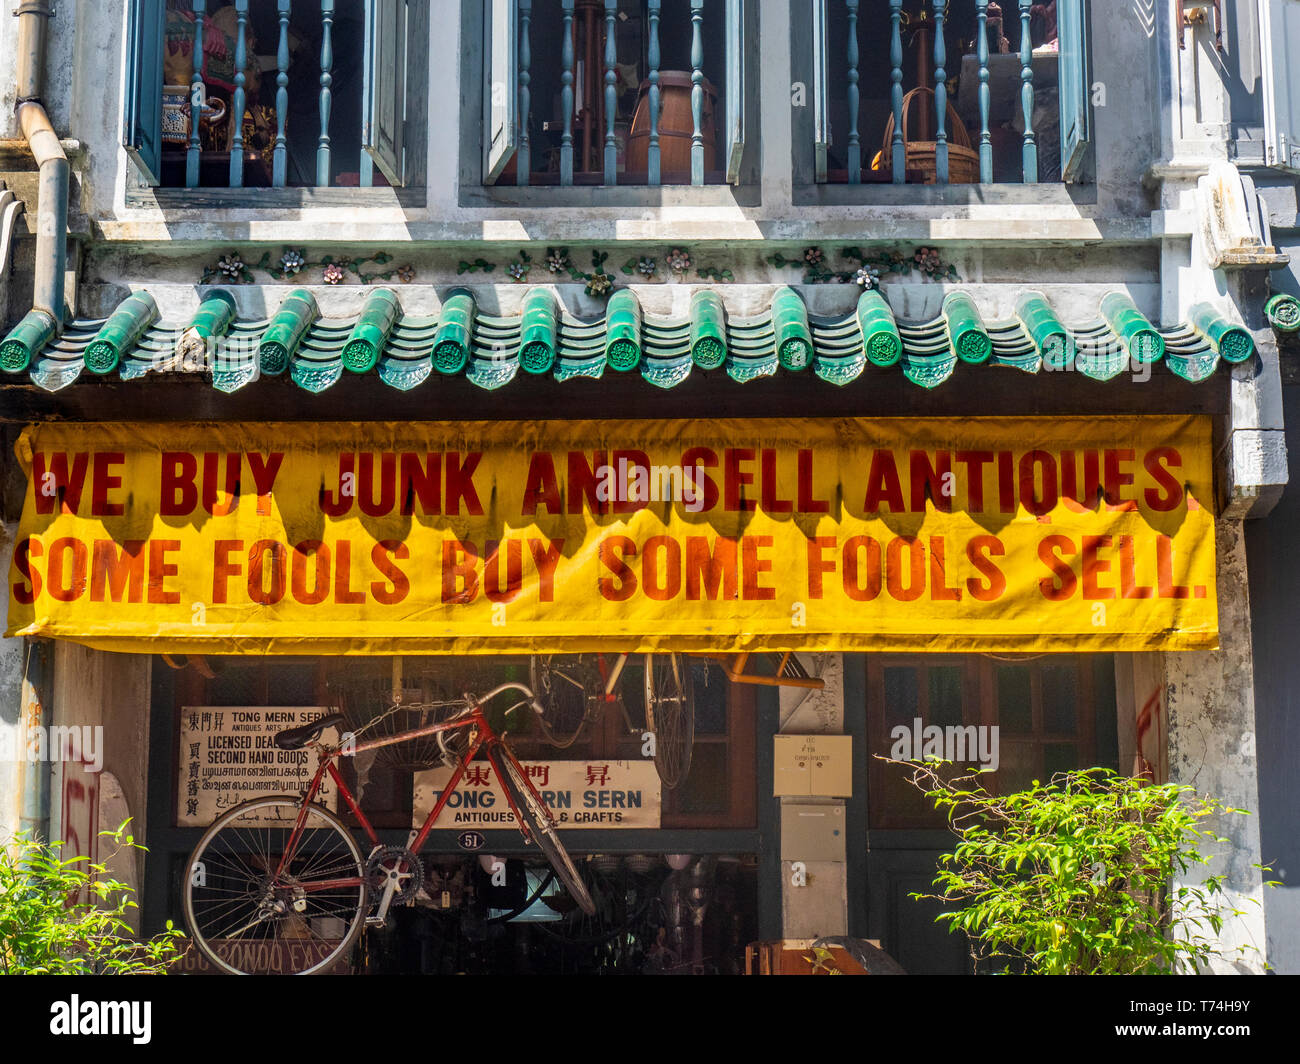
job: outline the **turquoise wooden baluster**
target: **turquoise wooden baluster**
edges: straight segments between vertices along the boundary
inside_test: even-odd
[[[273,167],[272,184],[276,187],[284,187],[287,179],[287,145],[286,130],[288,103],[288,87],[289,45],[288,31],[292,0],[277,0],[277,9],[279,24],[279,37],[277,50],[276,103],[276,135],[273,152]]]
[[[332,100],[332,77],[333,55],[332,32],[336,0],[321,0],[322,36],[320,67],[320,86],[319,107],[320,127],[317,154],[317,186],[326,186],[330,185],[331,155],[331,141],[329,129]]]
[[[947,184],[949,180],[949,157],[946,127],[947,97],[945,64],[946,60],[946,51],[944,39],[946,0],[933,0],[935,19],[935,32],[934,53],[935,71],[936,145],[935,150],[937,184]]]
[[[531,162],[530,139],[531,79],[531,0],[519,0],[518,9],[520,36],[518,58],[518,111],[519,133],[516,153],[516,183],[522,187],[530,183]]]
[[[230,187],[239,187],[243,185],[244,159],[243,117],[246,106],[247,27],[249,4],[248,0],[236,0],[235,5],[237,24],[234,81],[235,86],[230,118],[233,123],[233,132],[230,157]]]
[[[1032,120],[1034,97],[1032,61],[1032,41],[1030,31],[1030,14],[1031,0],[1019,0],[1021,24],[1020,56],[1022,65],[1021,74],[1021,100],[1025,126],[1022,147],[1023,182],[1036,183],[1038,179],[1037,145]]]
[[[847,44],[847,101],[849,122],[848,145],[848,184],[859,184],[861,179],[861,151],[858,120],[859,110],[859,51],[857,31],[858,0],[846,0],[848,19]]]
[[[691,153],[691,185],[702,185],[704,181],[704,148],[702,128],[704,91],[703,86],[703,43],[702,36],[703,0],[691,0],[692,39],[691,48],[692,73],[691,106],[693,125]]]
[[[615,120],[617,104],[616,84],[617,80],[616,66],[617,60],[615,33],[615,22],[618,0],[605,0],[605,19],[606,25],[604,90],[606,123],[604,157],[604,183],[611,186],[617,184],[617,149],[615,137]]]
[[[977,0],[977,55],[979,71],[978,101],[980,116],[979,162],[981,183],[992,183],[992,159],[991,138],[989,126],[991,94],[989,82],[989,58],[987,38],[987,10],[988,0]]]
[[[563,124],[560,154],[560,184],[565,187],[573,184],[573,154],[574,64],[573,33],[574,0],[563,0],[562,43],[561,59],[562,65],[562,77],[561,100]]]
[[[890,52],[891,70],[891,104],[894,124],[892,142],[892,183],[903,183],[905,179],[905,150],[903,136],[902,44],[900,23],[901,19],[902,0],[890,0],[891,36]]]
[[[186,187],[197,187],[199,183],[200,151],[200,129],[202,117],[202,107],[205,100],[205,88],[203,78],[204,49],[203,38],[203,25],[206,14],[206,0],[192,0],[192,10],[194,15],[193,70],[190,99],[191,125],[187,154]]]
[[[648,92],[648,103],[650,123],[647,157],[647,181],[650,186],[659,186],[661,182],[661,161],[659,132],[660,88],[660,53],[659,26],[661,10],[661,0],[648,0],[649,39],[648,44],[649,85]]]

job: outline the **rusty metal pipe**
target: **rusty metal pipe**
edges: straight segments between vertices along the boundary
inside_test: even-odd
[[[37,215],[33,305],[53,316],[61,333],[65,317],[65,285],[67,225],[70,172],[68,161],[50,121],[43,100],[45,64],[49,21],[53,15],[49,0],[23,0],[18,9],[17,72],[18,115],[20,124],[40,171]]]

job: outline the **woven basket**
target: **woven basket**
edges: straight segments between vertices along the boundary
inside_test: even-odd
[[[932,88],[921,87],[909,91],[904,97],[902,109],[903,142],[905,151],[905,166],[908,171],[921,171],[925,175],[922,183],[931,184],[937,183],[936,140],[915,140],[915,117],[922,112],[915,110],[922,102],[933,114],[935,94]],[[977,152],[972,149],[969,135],[964,124],[950,103],[946,107],[948,139],[949,184],[977,183],[979,179],[979,162]],[[892,167],[895,121],[891,112],[885,127],[882,150],[876,158],[876,170]]]

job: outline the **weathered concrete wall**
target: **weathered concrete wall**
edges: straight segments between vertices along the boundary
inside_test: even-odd
[[[1167,654],[1165,664],[1170,782],[1191,786],[1251,815],[1222,815],[1211,827],[1231,842],[1209,867],[1191,871],[1183,882],[1200,884],[1207,874],[1226,875],[1225,889],[1231,906],[1244,912],[1241,916],[1227,918],[1219,937],[1225,953],[1243,946],[1248,951],[1240,960],[1215,966],[1222,973],[1262,971],[1267,955],[1261,872],[1253,866],[1261,863],[1252,651],[1244,530],[1241,521],[1221,520],[1217,528],[1217,578],[1220,650],[1207,652]]]
[[[102,727],[102,781],[80,780],[87,793],[67,785],[80,770],[66,765],[56,765],[51,814],[53,836],[66,840],[75,817],[86,819],[86,812],[75,808],[77,801],[92,800],[92,814],[100,830],[115,830],[119,824],[106,822],[104,815],[121,804],[110,800],[118,788],[132,821],[129,830],[138,840],[145,838],[149,757],[148,734],[152,660],[149,655],[114,654],[60,641],[56,648],[53,690],[53,724],[63,726]],[[137,856],[134,867],[120,866],[137,888],[142,881],[143,854]]]
[[[19,830],[24,765],[21,760],[5,760],[6,752],[20,753],[25,747],[25,733],[21,713],[23,664],[25,640],[0,637],[0,845]],[[9,559],[13,547],[16,525],[0,521],[0,558]]]

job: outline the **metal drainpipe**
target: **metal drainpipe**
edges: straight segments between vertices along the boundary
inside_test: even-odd
[[[49,841],[52,780],[52,760],[55,754],[49,743],[52,709],[50,698],[53,645],[46,641],[28,639],[21,691],[20,718],[23,728],[19,733],[26,745],[22,752],[21,773],[22,786],[19,828],[34,838]],[[40,741],[31,733],[34,728],[43,729],[45,741]],[[30,754],[33,743],[43,756],[33,761]]]
[[[34,309],[46,312],[54,318],[57,332],[62,333],[65,314],[65,284],[67,225],[70,178],[69,163],[50,121],[43,102],[44,76],[48,22],[54,15],[48,0],[23,0],[18,9],[18,40],[17,111],[21,127],[40,169],[33,299]]]
[[[67,225],[70,173],[68,161],[51,124],[43,102],[44,76],[48,24],[53,15],[49,0],[23,0],[18,9],[17,70],[17,109],[20,125],[39,167],[39,180],[33,302],[34,309],[52,316],[57,334],[62,332],[65,316],[65,284]],[[37,837],[48,840],[52,778],[50,752],[46,743],[45,758],[23,764],[20,825]],[[21,708],[25,725],[47,727],[52,712],[47,702],[51,657],[49,645],[29,641]]]

